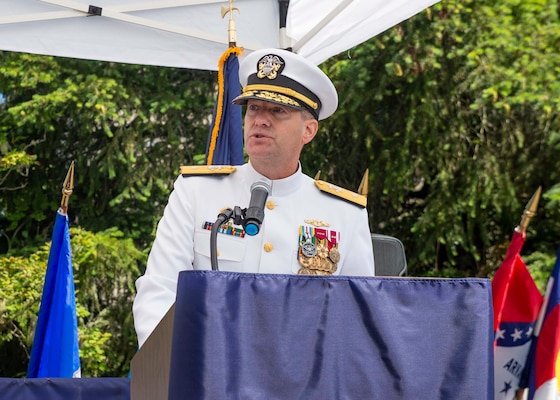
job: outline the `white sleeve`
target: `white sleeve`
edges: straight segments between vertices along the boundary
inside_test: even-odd
[[[195,191],[187,186],[187,179],[179,177],[176,181],[163,215],[158,224],[155,240],[149,255],[145,274],[136,281],[137,292],[133,306],[134,323],[138,339],[139,347],[143,344],[175,301],[178,275],[180,271],[192,269],[193,263],[194,210],[195,206],[194,199],[189,194]]]
[[[352,221],[348,221],[345,233],[344,246],[345,257],[340,274],[350,276],[365,276],[370,277],[375,275],[373,248],[371,238],[368,220],[367,210],[364,208],[357,213],[357,217]]]

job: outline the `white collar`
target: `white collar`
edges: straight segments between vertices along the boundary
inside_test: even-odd
[[[246,173],[246,178],[249,184],[250,185],[259,180],[264,180],[271,183],[272,192],[269,196],[283,196],[298,191],[304,180],[305,176],[302,172],[301,165],[298,161],[298,168],[295,173],[283,179],[271,180],[262,175],[255,170],[249,160],[249,162],[241,167]]]

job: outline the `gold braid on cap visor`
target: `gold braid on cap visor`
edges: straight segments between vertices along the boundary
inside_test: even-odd
[[[281,87],[273,85],[261,84],[253,84],[247,86],[243,89],[243,93],[250,91],[268,91],[275,92],[289,96],[302,101],[308,106],[315,110],[318,109],[318,103],[301,94],[293,89]]]

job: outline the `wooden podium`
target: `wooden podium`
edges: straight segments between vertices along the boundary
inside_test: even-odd
[[[131,400],[141,400],[168,399],[168,394],[170,373],[172,341],[174,318],[175,304],[173,304],[162,320],[157,326],[131,361],[131,369],[130,396]]]

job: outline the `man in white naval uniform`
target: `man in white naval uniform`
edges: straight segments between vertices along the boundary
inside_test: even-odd
[[[276,49],[266,49],[251,53],[241,62],[239,75],[244,92],[233,103],[247,105],[244,123],[245,148],[250,161],[241,167],[216,166],[182,167],[182,175],[177,179],[162,218],[159,222],[155,240],[149,256],[146,273],[136,281],[137,293],[133,308],[136,331],[140,347],[175,301],[178,272],[185,270],[211,270],[210,237],[212,225],[223,208],[247,207],[250,201],[252,184],[259,181],[268,182],[271,187],[260,232],[254,236],[247,235],[242,227],[229,222],[220,228],[217,240],[217,257],[220,271],[285,274],[374,276],[373,252],[364,197],[302,174],[299,158],[302,148],[314,138],[318,130],[318,121],[329,117],[337,109],[338,97],[333,84],[319,68],[294,53]]]

